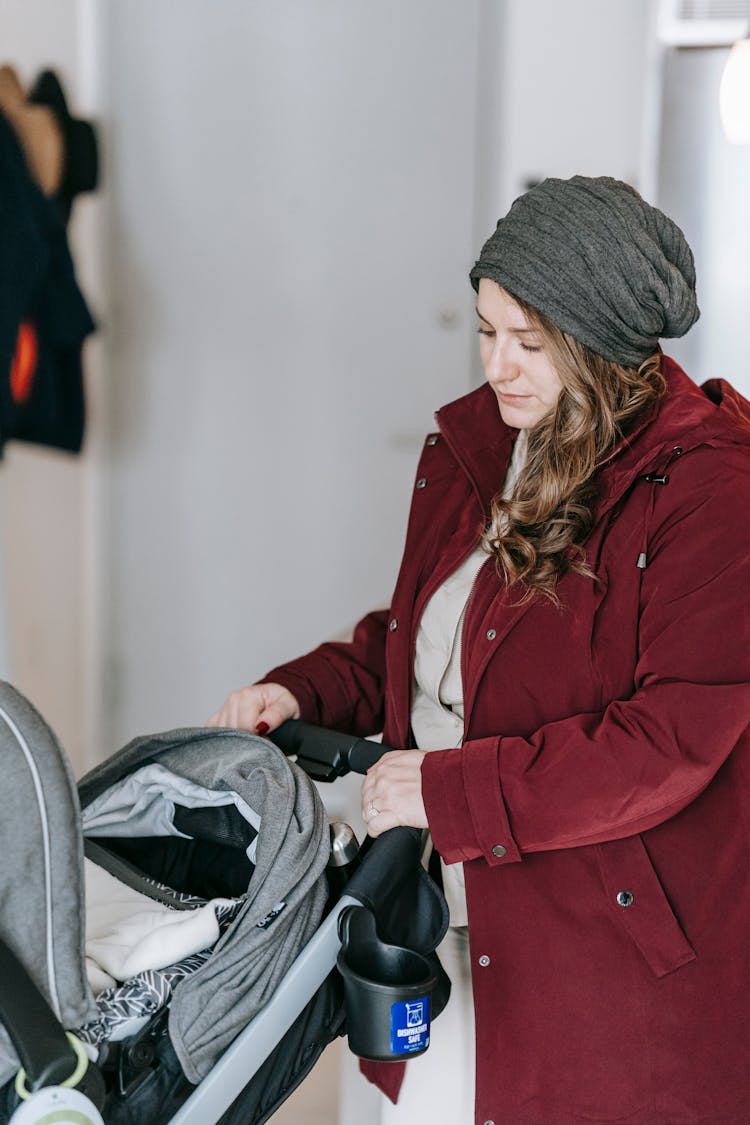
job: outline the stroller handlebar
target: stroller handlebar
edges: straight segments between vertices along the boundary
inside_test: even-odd
[[[286,755],[296,755],[298,765],[314,780],[330,782],[350,772],[362,774],[390,749],[380,743],[314,725],[301,720],[289,719],[267,735]]]

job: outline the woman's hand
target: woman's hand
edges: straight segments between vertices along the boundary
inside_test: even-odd
[[[361,805],[363,818],[367,825],[368,835],[375,837],[394,826],[403,825],[419,828],[428,827],[421,789],[421,767],[426,753],[418,750],[388,752],[373,766],[369,769],[361,790]]]
[[[259,683],[231,692],[220,709],[209,719],[206,725],[213,727],[223,727],[247,730],[263,735],[281,725],[285,720],[300,718],[300,708],[296,699],[290,691],[279,684],[269,683]]]

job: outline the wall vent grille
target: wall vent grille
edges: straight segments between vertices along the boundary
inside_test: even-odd
[[[678,7],[678,15],[680,19],[693,20],[721,20],[750,19],[750,0],[680,0]]]
[[[714,46],[730,46],[735,42],[750,35],[750,0],[661,0],[659,8],[658,33],[660,41],[668,45],[687,47]]]

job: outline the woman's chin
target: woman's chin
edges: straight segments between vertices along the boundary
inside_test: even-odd
[[[529,400],[516,403],[511,402],[498,396],[498,405],[500,414],[504,423],[513,429],[529,429],[535,426],[544,415],[545,411],[539,408],[538,404]]]

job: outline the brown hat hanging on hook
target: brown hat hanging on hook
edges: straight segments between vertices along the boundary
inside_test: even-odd
[[[63,88],[55,72],[51,70],[44,70],[39,75],[28,92],[27,103],[48,107],[56,119],[62,136],[63,146],[63,158],[60,184],[54,195],[62,210],[65,221],[69,219],[73,200],[78,194],[95,190],[99,181],[99,163],[97,139],[95,129],[89,121],[76,118],[71,115]]]

